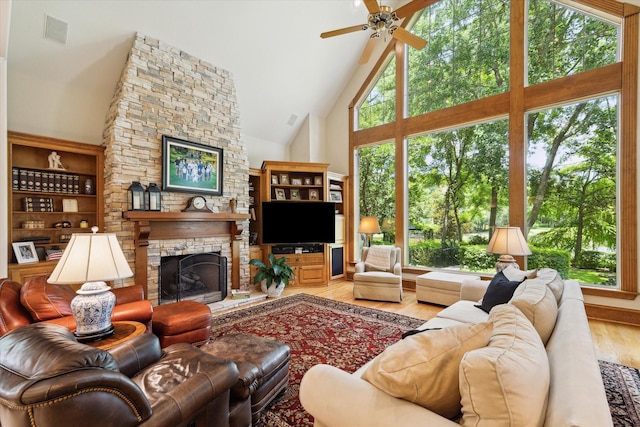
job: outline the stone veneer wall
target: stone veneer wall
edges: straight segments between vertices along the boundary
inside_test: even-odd
[[[105,231],[116,233],[133,271],[134,267],[134,223],[122,219],[122,212],[127,210],[127,190],[132,181],[139,181],[145,186],[152,182],[160,184],[162,180],[162,134],[223,149],[223,197],[205,195],[213,212],[229,212],[229,199],[236,198],[239,213],[248,213],[248,181],[249,163],[246,146],[242,139],[234,83],[230,73],[157,40],[137,33],[109,110],[103,135],[105,150]],[[148,298],[156,305],[158,300],[158,268],[161,256],[187,254],[209,251],[219,251],[228,258],[228,287],[230,295],[232,273],[231,244],[229,238],[196,238],[175,240],[150,241],[148,251]],[[186,206],[188,199],[196,194],[162,191],[162,212],[179,212]],[[240,248],[240,287],[249,283],[248,221],[244,226]],[[130,285],[135,281],[132,277],[121,284]]]

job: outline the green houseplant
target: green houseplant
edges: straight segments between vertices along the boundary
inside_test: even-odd
[[[279,296],[282,292],[284,288],[294,276],[294,269],[286,263],[286,257],[276,258],[271,252],[268,256],[268,265],[258,259],[251,259],[250,264],[258,268],[252,283],[256,284],[261,283],[262,291],[266,293],[270,296]]]

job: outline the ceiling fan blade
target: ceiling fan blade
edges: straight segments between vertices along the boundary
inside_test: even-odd
[[[392,35],[395,38],[405,43],[418,50],[422,50],[426,45],[427,41],[413,34],[401,27],[397,27],[394,31]]]
[[[364,3],[366,7],[370,14],[376,14],[380,12],[380,9],[377,0],[364,0]]]
[[[370,57],[375,46],[376,39],[374,38],[369,38],[368,42],[367,43],[359,60],[359,64],[361,65],[367,63],[370,58]]]
[[[395,10],[396,15],[400,19],[404,18],[432,4],[436,3],[437,0],[414,0],[402,6]]]
[[[355,25],[357,26],[348,27],[336,30],[321,33],[320,37],[322,38],[326,38],[340,35],[367,29],[366,25]]]

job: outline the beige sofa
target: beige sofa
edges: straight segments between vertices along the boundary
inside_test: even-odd
[[[526,279],[517,289],[509,303],[495,306],[489,314],[474,306],[483,296],[490,281],[475,280],[464,281],[461,288],[461,300],[443,310],[434,318],[422,325],[420,329],[431,329],[400,341],[352,374],[328,365],[314,365],[303,377],[300,388],[300,400],[305,409],[314,417],[316,426],[346,427],[365,426],[453,426],[457,425],[498,426],[506,425],[560,427],[565,426],[600,427],[611,426],[612,422],[584,307],[582,293],[577,281],[563,281],[553,269],[540,269],[534,279]],[[455,356],[433,357],[425,363],[414,361],[424,353],[434,352],[430,347],[419,351],[406,350],[409,343],[429,342],[430,334],[467,335],[481,341],[480,348],[464,352],[459,362]],[[446,417],[413,402],[443,390],[451,394],[453,403],[459,405],[462,415]],[[399,398],[405,391],[392,389],[398,378],[409,383],[409,395],[412,387],[424,395]],[[427,365],[435,361],[441,364],[434,369]],[[485,347],[486,336],[487,325],[491,334]],[[430,344],[436,346],[444,340],[439,338]],[[378,380],[377,386],[372,385],[371,378]]]

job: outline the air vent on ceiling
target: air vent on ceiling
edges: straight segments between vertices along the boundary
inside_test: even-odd
[[[46,15],[44,34],[44,37],[62,44],[66,46],[67,39],[68,23],[67,23],[56,18]]]
[[[293,114],[292,113],[287,123],[289,126],[293,126],[296,121],[298,117],[297,115]]]

